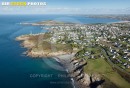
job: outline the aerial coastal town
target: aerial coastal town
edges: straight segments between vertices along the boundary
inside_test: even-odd
[[[73,49],[79,50],[83,50],[89,47],[89,48],[98,47],[105,49],[105,51],[110,58],[111,61],[118,66],[128,71],[129,73],[130,69],[129,70],[130,66],[130,32],[129,27],[130,23],[118,23],[114,24],[105,24],[87,25],[77,25],[69,27],[70,26],[61,26],[51,27],[50,30],[53,30],[49,33],[53,36],[50,39],[51,42],[53,43],[68,44],[70,43]],[[84,59],[88,59],[92,58],[96,59],[100,58],[98,57],[103,55],[104,54],[98,55],[99,56],[93,54],[94,52],[93,50],[93,53],[90,49],[90,53],[88,50],[85,50],[84,53],[79,54],[78,56],[82,58],[84,57]],[[97,51],[96,53],[98,53]]]
[[[0,0],[0,88],[130,88],[130,0]]]
[[[109,86],[114,86],[110,88],[126,88],[130,86],[129,81],[130,83],[130,22],[107,23],[108,24],[87,24],[69,23],[59,22],[50,20],[48,21],[41,22],[35,23],[21,23],[22,25],[26,25],[41,26],[41,28],[47,28],[45,29],[49,31],[45,33],[33,34],[23,35],[16,38],[16,40],[21,41],[23,41],[21,45],[29,49],[26,52],[27,55],[33,57],[41,57],[56,56],[68,54],[74,54],[73,58],[71,58],[70,62],[73,66],[73,74],[70,75],[72,75],[76,74],[76,79],[74,80],[77,80],[85,85],[87,84],[89,86],[80,88],[89,88],[91,84],[98,85],[98,88],[109,88],[111,87]],[[92,78],[93,81],[89,80],[86,81],[86,76]],[[103,80],[105,80],[106,84],[104,83],[102,86]],[[100,83],[98,82],[96,81],[100,81]],[[84,74],[87,73],[88,75]],[[72,71],[69,72],[72,73]]]

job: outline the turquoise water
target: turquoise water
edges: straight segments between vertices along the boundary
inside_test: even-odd
[[[59,65],[54,59],[50,59],[49,62],[47,58],[41,59],[34,58],[34,59],[27,57],[21,54],[27,49],[25,49],[20,46],[20,42],[15,41],[15,37],[16,37],[23,34],[29,34],[31,30],[32,33],[39,33],[48,31],[46,30],[42,30],[40,27],[36,26],[25,26],[18,24],[21,22],[36,22],[46,20],[54,20],[70,22],[87,23],[99,23],[116,22],[120,20],[118,20],[106,19],[86,18],[82,16],[76,16],[56,15],[26,15],[28,16],[22,15],[7,15],[3,16],[0,16],[0,88],[72,88],[71,81],[70,83],[70,78],[63,78],[56,76],[59,74],[68,74],[64,71],[60,71],[53,68],[52,69],[53,66],[48,65],[46,62],[53,64]],[[46,75],[53,75],[50,77],[32,77],[33,74]]]

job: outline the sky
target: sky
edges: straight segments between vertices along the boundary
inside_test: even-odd
[[[0,0],[0,14],[130,14],[130,0]],[[19,7],[13,6],[2,6],[1,3],[4,2],[15,2],[13,1],[17,2],[15,1],[26,2],[45,2],[48,4],[45,6],[33,6],[35,7],[29,6],[24,7],[20,6]]]

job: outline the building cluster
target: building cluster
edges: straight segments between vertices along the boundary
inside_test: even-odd
[[[105,49],[109,56],[111,61],[118,66],[124,69],[129,69],[130,67],[130,25],[129,21],[128,23],[120,23],[102,24],[79,24],[71,25],[53,26],[49,28],[51,30],[50,33],[53,36],[50,39],[51,42],[54,43],[59,43],[64,44],[69,43],[71,44],[73,48],[83,49],[88,46],[90,47],[97,46],[97,45],[100,46],[105,47]],[[83,56],[87,56],[89,52],[86,51]]]

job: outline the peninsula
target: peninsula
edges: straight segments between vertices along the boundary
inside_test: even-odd
[[[47,26],[47,29],[50,30],[49,32],[37,34],[31,34],[19,36],[15,39],[18,41],[22,41],[21,45],[29,50],[26,51],[27,56],[36,57],[59,57],[59,59],[66,68],[73,68],[68,71],[70,75],[72,75],[75,81],[75,85],[78,87],[83,88],[92,88],[93,86],[96,88],[127,88],[130,84],[130,73],[129,75],[130,69],[130,32],[129,28],[130,23],[129,22],[121,23],[99,24],[82,24],[68,23],[52,21],[43,21],[45,22],[31,23],[26,23],[35,26],[39,25],[40,26]],[[69,60],[61,56],[63,55],[68,55],[72,56]],[[64,58],[65,59],[60,59],[60,58]]]

